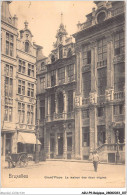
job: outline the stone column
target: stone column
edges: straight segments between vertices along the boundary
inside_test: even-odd
[[[56,69],[56,85],[58,85],[58,69]]]
[[[107,89],[112,88],[113,88],[114,84],[114,73],[113,68],[114,70],[113,65],[113,57],[114,53],[113,55],[114,51],[113,44],[113,39],[111,35],[109,35],[106,37],[107,41]]]
[[[96,120],[95,115],[96,114],[95,107],[92,105],[91,104],[90,111],[90,154],[89,158],[91,158],[91,155],[92,153],[95,149],[95,144],[96,146],[95,142],[96,138],[95,139],[97,132],[96,134],[97,130],[97,127],[94,125],[96,124],[95,121]]]
[[[48,114],[48,98],[46,94],[45,99],[45,118]]]
[[[67,111],[67,96],[66,91],[63,91],[64,104],[64,111],[62,112],[66,115],[64,116],[66,119]]]
[[[4,133],[3,136],[3,156],[5,156],[6,146],[6,133]]]
[[[76,68],[77,76],[76,74],[77,78],[77,86],[75,94],[76,98],[75,99],[75,147],[74,145],[75,149],[75,158],[78,159],[82,159],[82,123],[81,114],[81,110],[80,106],[82,105],[82,100],[81,102],[82,95],[81,97],[82,93],[82,60],[81,47],[80,45],[76,47]]]
[[[114,67],[113,60],[114,52],[113,43],[113,39],[112,35],[107,35],[106,40],[107,38],[107,87],[105,95],[106,95],[106,101],[110,103],[108,103],[106,104],[105,109],[105,116],[106,132],[106,138],[105,142],[110,143],[111,143],[111,139],[112,135],[111,135],[113,130],[111,125],[113,121],[113,105],[109,104],[111,103],[109,102],[113,100],[114,82]]]
[[[69,82],[68,81],[68,78],[67,75],[68,77],[67,72],[67,66],[65,66],[65,83]]]
[[[97,42],[95,41],[96,42],[91,42],[91,85],[90,102],[91,106],[90,107],[90,154],[89,158],[91,158],[92,151],[96,149],[97,147],[97,110],[96,106],[97,102],[97,90],[98,92],[97,87],[97,57],[98,59],[97,50]]]
[[[47,160],[48,159],[50,158],[50,132],[47,126],[44,130],[44,139],[45,137],[44,142],[44,146]]]
[[[17,153],[17,132],[15,132],[12,136],[12,153]]]
[[[57,115],[58,111],[58,100],[57,93],[55,93],[55,112]]]
[[[51,112],[50,108],[51,102],[51,98],[52,97],[48,96],[48,116],[50,116],[50,112],[51,114],[50,110]]]
[[[40,120],[40,101],[41,100],[37,99],[37,120]]]
[[[57,132],[55,132],[55,147],[54,154],[54,158],[56,158],[58,154],[58,141]]]
[[[63,158],[66,159],[67,159],[67,141],[66,130],[64,128],[63,139]]]
[[[91,42],[91,92],[96,91],[97,91],[97,42],[95,41],[96,42]]]
[[[73,126],[72,133],[72,159],[74,159],[75,151],[75,139],[74,128]]]

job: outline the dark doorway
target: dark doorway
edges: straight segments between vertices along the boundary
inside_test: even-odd
[[[72,151],[72,137],[67,137],[67,151],[70,152]]]
[[[115,153],[108,153],[108,162],[111,163],[115,163]]]
[[[7,133],[6,136],[6,149],[5,154],[8,154],[8,152],[12,152],[11,148],[12,150],[12,134],[11,133]]]
[[[18,153],[23,152],[23,143],[18,142],[17,147],[18,145],[17,150]]]
[[[71,152],[72,154],[72,136],[68,137],[67,138],[67,159],[71,159],[71,154],[72,156]]]
[[[58,155],[63,155],[63,134],[59,134],[58,137]]]

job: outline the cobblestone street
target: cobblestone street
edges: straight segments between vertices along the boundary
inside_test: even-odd
[[[92,163],[69,162],[57,161],[48,161],[44,162],[40,162],[39,164],[29,164],[27,167],[23,168],[18,168],[8,169],[6,168],[2,169],[2,175],[1,173],[2,181],[2,187],[32,187],[36,187],[41,188],[46,187],[50,188],[51,187],[55,188],[60,187],[64,188],[64,187],[68,188],[72,187],[89,188],[94,188],[98,187],[103,188],[116,188],[124,187],[125,185],[125,166],[123,165],[115,165],[103,164],[99,164],[98,168],[98,172],[94,172]]]

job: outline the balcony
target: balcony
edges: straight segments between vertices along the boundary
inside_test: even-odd
[[[74,112],[68,112],[67,115],[67,119],[74,119]]]
[[[46,120],[46,122],[50,122],[64,120],[74,119],[74,112],[71,112],[67,113],[55,113],[52,115],[47,115]]]
[[[75,74],[67,78],[67,83],[73,82],[76,81],[76,75]]]
[[[124,11],[124,6],[123,6],[121,7],[120,7],[112,11],[112,16],[114,16],[118,15],[122,13],[124,13],[125,9]]]
[[[125,120],[125,116],[122,114],[118,115],[115,115],[114,118],[114,122],[124,122]]]
[[[114,100],[123,100],[125,97],[124,91],[120,91],[118,92],[114,92]]]
[[[104,103],[105,101],[105,95],[101,95],[97,97],[97,103]]]
[[[104,144],[97,148],[98,153],[100,153],[104,151],[117,151],[117,147],[119,147],[119,151],[125,151],[125,143],[121,143],[117,144],[118,143],[110,144],[105,144],[107,143]]]
[[[82,73],[86,72],[91,70],[91,64],[87,64],[89,65],[83,65],[82,69]]]
[[[82,101],[82,105],[86,105],[90,104],[90,99],[88,98],[84,98]]]
[[[97,68],[101,68],[107,66],[107,59],[102,61],[97,62]]]
[[[87,22],[80,24],[82,23],[78,23],[78,26],[77,24],[78,27],[79,32],[80,31],[85,29],[91,26],[92,24],[92,19],[91,21],[87,21]]]

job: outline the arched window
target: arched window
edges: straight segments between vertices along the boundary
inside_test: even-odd
[[[70,47],[68,50],[67,57],[73,56],[72,55],[72,51]]]
[[[25,52],[29,52],[29,43],[27,42],[25,42]]]
[[[53,54],[51,57],[51,62],[53,63],[55,60],[55,56]]]
[[[63,113],[64,109],[64,100],[63,93],[61,92],[59,92],[58,97],[58,113]]]

